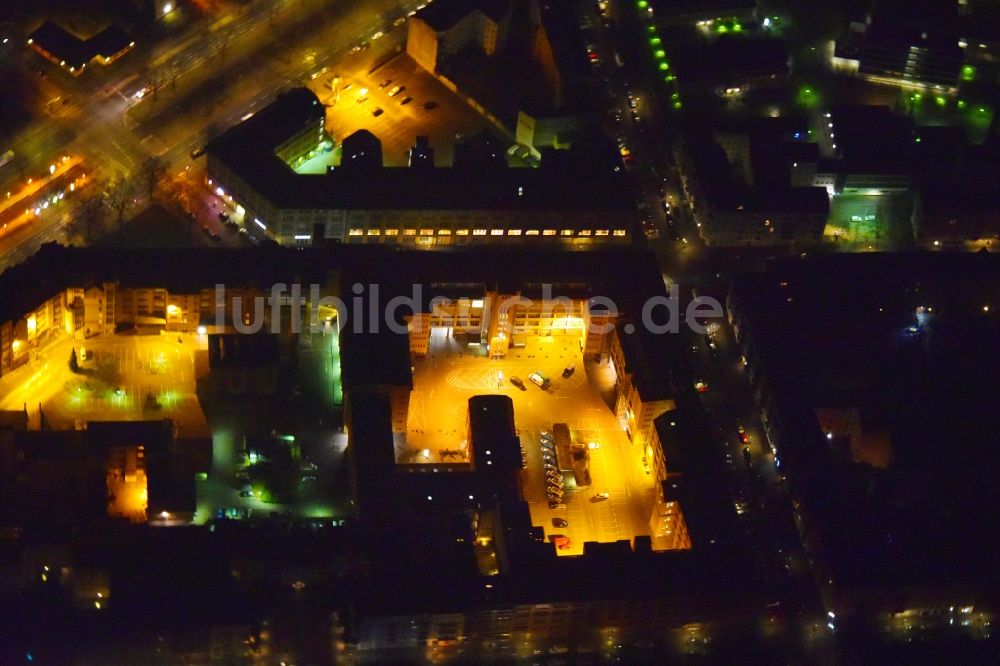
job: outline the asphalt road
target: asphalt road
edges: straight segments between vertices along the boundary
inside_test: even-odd
[[[68,100],[56,104],[57,114],[39,113],[37,119],[10,142],[15,151],[35,166],[66,152],[82,156],[109,180],[135,174],[152,153],[172,169],[190,162],[190,151],[206,141],[206,130],[220,132],[271,101],[280,90],[309,81],[312,74],[339,61],[351,47],[364,42],[418,5],[414,1],[389,0],[304,2],[287,0],[278,6],[270,0],[258,0],[230,20],[199,21],[143,54],[130,54],[111,67],[117,70],[109,82],[103,72],[88,81],[91,71],[74,80],[47,63],[39,66],[41,96]],[[0,247],[0,270],[33,253],[44,238],[63,240],[51,225],[38,225],[37,234],[12,237]],[[129,120],[137,91],[150,81],[160,82],[154,113],[136,122]],[[212,103],[207,107],[198,101],[207,94],[204,86],[171,88],[170,81],[206,67],[215,68],[210,77]],[[276,31],[281,36],[283,27],[295,31],[295,39],[276,40],[262,37]],[[404,24],[382,39],[399,41],[405,33]],[[38,58],[28,52],[22,59],[31,68]]]

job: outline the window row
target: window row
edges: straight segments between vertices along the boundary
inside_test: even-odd
[[[524,236],[576,236],[587,237],[592,235],[624,237],[627,233],[625,229],[610,230],[606,229],[591,230],[587,229],[581,230],[565,229],[561,230],[549,229],[542,230],[532,229],[527,230],[515,229],[484,229],[480,228],[471,230],[471,236],[504,236]],[[348,236],[395,236],[399,235],[410,236],[418,236],[418,230],[413,228],[407,229],[374,229],[350,228]],[[453,231],[449,229],[419,229],[419,236],[449,236],[453,234],[459,236],[470,236],[470,229],[458,229]]]

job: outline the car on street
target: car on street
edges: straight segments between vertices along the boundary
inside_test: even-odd
[[[549,508],[555,510],[566,510],[566,504],[559,501],[550,499],[548,503]]]
[[[195,147],[190,153],[190,157],[193,159],[197,159],[205,154],[205,149],[202,147]]]
[[[406,90],[406,87],[397,85],[388,91],[387,95],[390,97],[394,97]]]
[[[576,369],[575,365],[571,365],[563,369],[562,375],[563,378],[569,378],[574,374]]]
[[[361,52],[366,50],[371,47],[369,42],[364,42],[364,43],[357,45],[351,49],[350,48],[349,54],[353,55]]]
[[[702,379],[695,380],[694,386],[699,393],[707,393],[709,390],[709,386],[706,380]]]
[[[385,88],[391,84],[393,80],[391,79],[387,79],[383,81],[377,86],[381,89]]]
[[[374,117],[378,117],[382,115],[384,112],[384,110],[378,107],[377,107],[372,110],[372,114]]]
[[[437,108],[439,104],[435,101],[428,101],[423,104],[422,107],[425,111],[429,111],[433,110]]]
[[[532,383],[536,384],[539,388],[546,389],[550,386],[551,382],[550,380],[539,372],[536,371],[530,374],[528,378]]]
[[[413,98],[409,96],[403,98],[400,102],[401,105],[406,105],[412,102]]]
[[[516,376],[512,376],[508,379],[512,385],[522,390],[522,391],[527,390],[523,380]]]
[[[745,445],[751,441],[751,437],[742,424],[738,422],[737,426],[737,430],[740,442]]]
[[[596,500],[605,500],[609,499],[610,495],[608,492],[597,492],[594,496],[595,501]]]
[[[569,524],[567,520],[563,518],[559,517],[554,517],[552,521],[553,526],[559,528],[566,528]]]

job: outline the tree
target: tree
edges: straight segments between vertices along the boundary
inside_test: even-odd
[[[69,368],[72,373],[77,374],[80,370],[76,351],[74,346],[71,350],[71,354],[69,360]]]
[[[161,160],[155,156],[150,156],[142,163],[141,178],[141,183],[143,188],[146,192],[149,199],[152,200],[158,184],[165,171],[165,166]]]
[[[126,211],[135,203],[135,183],[132,179],[121,177],[110,184],[104,194],[105,203],[115,215],[115,220],[120,229],[124,226],[124,220]]]
[[[85,244],[91,244],[105,233],[105,210],[104,203],[100,197],[94,196],[82,200],[75,210],[72,218],[67,226],[68,235],[79,239]]]
[[[232,36],[231,31],[226,30],[219,36],[220,40],[217,52],[220,58],[219,62],[220,68],[225,62],[226,56]]]

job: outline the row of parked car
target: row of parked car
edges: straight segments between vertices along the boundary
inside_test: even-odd
[[[563,502],[564,490],[564,481],[563,476],[559,469],[555,452],[553,436],[551,432],[543,431],[540,436],[541,454],[546,480],[546,492],[549,508],[554,509],[565,509],[567,505]]]

